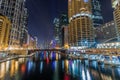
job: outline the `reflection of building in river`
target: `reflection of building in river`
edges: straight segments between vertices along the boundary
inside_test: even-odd
[[[91,73],[91,75],[95,77],[95,79],[99,78],[101,80],[113,80],[112,77],[110,77],[113,75],[111,74],[112,75],[110,76],[103,74],[105,73],[100,72],[102,73],[100,73],[97,71],[93,69],[90,69]]]
[[[59,58],[59,54],[57,52],[56,54],[56,60],[60,59]]]
[[[58,61],[54,61],[53,64],[54,68],[52,69],[54,69],[54,73],[53,80],[60,80],[59,77],[59,73],[58,66],[59,68]]]
[[[12,60],[11,59],[11,63],[10,74],[11,78],[18,69],[18,64],[19,66],[18,61]]]
[[[17,79],[19,75],[17,75],[19,68],[19,62],[16,60],[10,60],[12,61],[8,61],[1,63],[0,64],[0,80],[9,80],[9,78],[15,76],[15,79],[16,80],[16,79],[19,80]]]
[[[0,80],[8,80],[6,76],[5,78],[6,73],[10,72],[9,71],[10,65],[10,61],[5,61],[7,62],[0,63]]]
[[[64,66],[65,69],[65,72],[68,73],[68,71],[69,61],[67,60],[64,61],[65,65],[64,63],[65,68]]]
[[[15,61],[15,71],[19,70],[18,69],[19,63],[18,61]]]
[[[5,67],[5,63],[1,63],[0,66],[0,80],[4,80],[5,73],[6,71]]]
[[[24,64],[21,65],[21,70],[22,74],[24,74],[26,69],[26,65]]]
[[[41,60],[40,65],[40,73],[42,73],[43,69],[43,62]]]
[[[11,78],[14,74],[15,70],[15,64],[13,59],[11,62],[10,74]]]
[[[10,67],[10,61],[6,61],[6,72],[8,72]]]
[[[21,63],[25,62],[25,58],[20,58],[18,59],[19,63]]]

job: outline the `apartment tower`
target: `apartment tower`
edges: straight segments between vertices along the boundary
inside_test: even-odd
[[[120,0],[112,0],[112,6],[114,9],[113,13],[114,17],[114,21],[116,26],[117,38],[119,42],[120,40]]]
[[[9,46],[12,47],[20,47],[22,31],[24,24],[23,18],[24,14],[23,15],[25,8],[24,10],[25,6],[25,0],[0,0],[0,13],[8,17],[10,20],[12,24],[12,25],[10,33]]]
[[[68,0],[68,9],[69,25],[69,45],[72,46],[82,46],[91,47],[94,43],[94,37],[93,24],[92,17],[91,4],[91,0]]]

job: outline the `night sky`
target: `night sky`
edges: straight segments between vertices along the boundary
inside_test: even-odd
[[[29,13],[28,22],[28,27],[29,33],[33,35],[33,36],[37,36],[39,40],[39,43],[43,43],[45,41],[53,39],[53,22],[54,18],[59,16],[62,13],[67,13],[67,1],[69,0],[27,0],[26,5],[26,6],[28,9],[28,15]],[[113,19],[112,10],[111,4],[111,0],[100,0],[102,5],[102,13],[104,18],[104,22],[108,22],[112,20]]]

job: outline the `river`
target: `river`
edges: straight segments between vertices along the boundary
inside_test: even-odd
[[[96,61],[94,61],[88,62],[87,60],[83,61],[79,60],[70,60],[63,58],[59,55],[54,52],[54,56],[50,57],[52,55],[49,55],[45,56],[38,53],[34,56],[29,58],[20,58],[9,61],[8,61],[1,63],[0,64],[0,80],[120,80],[120,67],[112,67],[108,65],[98,65]]]

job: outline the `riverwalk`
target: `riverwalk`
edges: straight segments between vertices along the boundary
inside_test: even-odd
[[[15,59],[20,58],[25,58],[30,57],[36,54],[34,53],[33,53],[29,55],[17,55],[4,58],[0,60],[0,63],[4,62]]]

